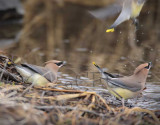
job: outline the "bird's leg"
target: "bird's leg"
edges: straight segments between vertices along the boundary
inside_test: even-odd
[[[134,25],[135,25],[137,31],[139,28],[139,20],[135,18],[132,19]]]
[[[136,95],[135,100],[135,104],[137,104],[137,99],[138,97]]]
[[[121,100],[122,102],[122,106],[124,110],[125,107],[124,102],[124,98],[122,98]]]
[[[135,18],[132,19],[134,25],[137,26],[139,26],[139,20]]]

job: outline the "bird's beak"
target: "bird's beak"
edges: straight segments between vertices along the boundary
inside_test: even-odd
[[[67,61],[62,61],[63,65],[62,63],[63,66],[67,64]]]
[[[148,65],[149,69],[148,67],[149,70],[152,66],[152,63],[150,62],[149,61]]]

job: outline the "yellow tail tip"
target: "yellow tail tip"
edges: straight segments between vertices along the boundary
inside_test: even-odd
[[[106,32],[114,32],[114,28],[110,28],[112,29],[107,29]]]
[[[13,62],[8,62],[8,65],[11,65],[12,63]]]
[[[96,63],[94,62],[91,63],[94,65],[96,65]]]

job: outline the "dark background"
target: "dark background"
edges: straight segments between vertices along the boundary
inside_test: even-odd
[[[159,81],[160,57],[160,8],[160,0],[147,0],[138,18],[140,23],[139,28],[136,32],[131,20],[125,22],[118,26],[113,33],[106,33],[105,31],[116,19],[119,13],[110,16],[104,20],[100,20],[93,17],[88,11],[112,5],[116,1],[110,0],[63,0],[59,1],[53,0],[29,0],[25,1],[13,0],[14,2],[10,2],[2,6],[2,2],[4,4],[5,0],[1,0],[0,13],[0,46],[1,53],[5,53],[11,56],[14,60],[21,56],[22,62],[26,62],[41,65],[46,61],[51,59],[64,60],[68,61],[68,69],[72,70],[78,73],[82,73],[88,71],[93,71],[97,70],[92,65],[92,61],[94,61],[101,66],[107,68],[111,72],[117,72],[123,74],[131,74],[138,65],[145,62],[152,62],[153,66],[151,70],[153,81]],[[69,73],[70,71],[66,69],[62,69],[63,72]],[[22,6],[18,4],[21,2]]]

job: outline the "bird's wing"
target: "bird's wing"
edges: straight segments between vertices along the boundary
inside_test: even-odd
[[[114,75],[107,72],[103,72],[103,73],[106,77],[107,79],[108,76],[114,78],[116,77]]]
[[[117,74],[112,74],[107,72],[103,72],[104,74],[105,76],[106,74],[106,78],[108,76],[112,78],[119,78],[124,76]]]
[[[53,82],[56,78],[54,74],[53,75],[53,71],[52,73],[49,69],[42,67],[30,64],[24,63],[26,64],[21,64],[22,66],[28,68],[33,71],[45,77],[48,81]]]
[[[118,78],[123,76],[121,76],[116,74],[112,74],[107,72],[104,72],[102,68],[100,68],[94,61],[93,63],[102,75],[103,80],[104,79],[107,79],[109,77],[114,78]]]
[[[120,78],[109,78],[105,80],[110,84],[114,86],[111,87],[116,86],[114,87],[119,87],[133,91],[133,92],[141,90],[141,84],[139,83],[134,79],[131,80],[130,77],[124,77]]]
[[[122,6],[120,4],[114,3],[114,4],[107,6],[106,7],[94,10],[88,11],[92,16],[98,19],[103,20],[104,20],[117,14],[122,10]]]
[[[131,11],[132,0],[124,0],[123,6],[122,10],[120,14],[116,20],[110,27],[109,29],[115,28],[117,26],[126,20],[130,19]]]

